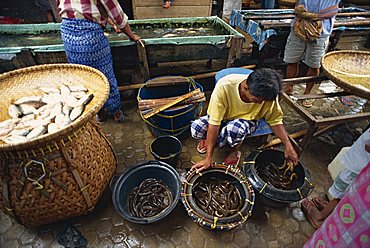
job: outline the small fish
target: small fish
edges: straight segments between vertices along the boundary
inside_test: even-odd
[[[60,90],[56,88],[52,87],[40,87],[39,89],[45,93],[49,94],[52,93],[56,93],[60,94]]]
[[[65,104],[66,105],[70,106],[72,108],[78,105],[78,103],[77,105],[78,101],[75,97],[70,94],[64,98],[63,101]]]
[[[62,93],[60,93],[62,97],[62,98],[66,98],[69,94],[70,95],[71,92],[68,86],[63,84],[61,86],[60,92]]]
[[[62,113],[62,103],[58,103],[56,104],[52,107],[50,115],[55,117],[56,116]]]
[[[27,138],[24,136],[10,136],[2,140],[6,143],[9,144],[15,144],[25,142],[27,141]]]
[[[76,106],[83,105],[85,106],[93,99],[94,95],[92,94],[88,94],[90,95],[87,95],[79,100],[78,101],[76,104]]]
[[[49,133],[53,133],[59,131],[60,129],[59,125],[58,125],[55,123],[50,123],[47,127],[47,132]]]
[[[14,103],[15,105],[26,104],[36,104],[34,103],[38,104],[42,103],[41,100],[41,96],[25,96],[27,97],[22,97],[15,101]]]
[[[20,104],[18,107],[22,114],[25,115],[32,114],[36,114],[37,112],[36,108],[34,108],[34,107],[27,104]]]
[[[14,130],[9,133],[10,136],[25,136],[31,131],[28,129],[20,129],[18,130]]]
[[[78,106],[74,108],[73,109],[71,112],[69,118],[70,116],[71,121],[74,121],[75,120],[83,113],[84,109],[84,105],[79,105],[81,106]]]
[[[71,92],[77,92],[81,91],[86,92],[89,90],[83,85],[70,85],[69,88]]]
[[[43,95],[41,100],[43,103],[50,104],[52,105],[57,104],[57,103],[62,101],[61,95],[58,93],[49,93],[51,94],[47,94]]]
[[[174,37],[177,35],[174,34],[166,34],[161,37],[166,38]]]
[[[74,107],[72,107],[67,104],[65,104],[62,108],[62,113],[67,116],[69,116],[70,113],[73,108]]]
[[[22,117],[22,113],[16,105],[12,104],[11,104],[8,109],[8,113],[11,118],[15,119],[20,117],[21,115]]]
[[[39,127],[35,127],[26,137],[28,140],[36,138],[45,133],[48,130],[43,126],[37,126]]]
[[[31,120],[35,120],[36,115],[34,114],[30,114],[22,116],[22,119],[21,117],[20,122],[26,122]]]
[[[86,96],[86,92],[84,91],[73,91],[72,90],[71,95],[78,99],[80,99],[85,96]]]
[[[0,129],[8,126],[12,126],[16,124],[21,120],[19,119],[8,119],[2,122],[0,122]]]
[[[187,34],[195,34],[197,32],[193,30],[190,30],[185,33]]]
[[[1,128],[0,129],[0,137],[8,135],[13,129],[13,127],[11,126],[5,126]]]

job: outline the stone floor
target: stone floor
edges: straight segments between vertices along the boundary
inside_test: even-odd
[[[193,222],[186,212],[181,202],[177,206],[172,213],[160,222],[147,225],[134,224],[125,220],[115,211],[111,199],[111,191],[107,189],[93,212],[87,215],[57,223],[35,228],[27,228],[3,213],[0,213],[0,247],[8,248],[25,247],[62,247],[57,240],[57,236],[63,225],[72,225],[81,232],[88,242],[88,247],[255,247],[301,247],[313,233],[314,229],[309,225],[297,204],[292,204],[283,208],[273,208],[265,206],[257,201],[251,218],[244,224],[230,231],[210,231]],[[102,125],[113,145],[118,159],[116,174],[122,174],[127,166],[154,159],[148,150],[153,137],[138,113],[135,102],[125,102],[126,121],[122,124],[118,124],[110,120]],[[313,139],[301,157],[301,162],[311,171],[312,181],[315,186],[312,196],[324,195],[332,180],[327,170],[327,165],[335,156],[341,147],[350,145],[368,123],[364,121],[338,127]],[[365,105],[361,99],[356,99],[360,102],[354,107],[347,107],[340,103],[337,98],[332,101],[316,101],[314,107],[309,110],[317,116],[328,116],[336,113],[334,109],[348,113],[357,112],[358,104]],[[183,173],[185,169],[190,168],[193,161],[199,161],[201,157],[196,150],[196,142],[189,137],[182,142],[183,147],[178,168],[179,173]],[[285,113],[285,123],[289,134],[306,128],[306,122],[283,103],[282,105]],[[248,139],[241,149],[245,157],[253,150],[259,145],[252,139]],[[225,152],[221,150],[216,150],[215,161],[222,161]]]

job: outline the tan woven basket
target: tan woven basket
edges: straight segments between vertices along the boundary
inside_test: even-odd
[[[322,66],[329,79],[339,86],[352,94],[368,99],[370,99],[370,52],[366,51],[361,51],[344,50],[338,51],[330,52],[324,55],[322,59]]]
[[[14,216],[22,223],[28,226],[35,226],[65,219],[87,213],[92,210],[106,187],[116,167],[116,160],[113,149],[101,127],[95,122],[95,115],[103,105],[109,95],[109,84],[105,76],[97,70],[86,66],[69,64],[55,64],[30,67],[14,71],[0,75],[0,122],[8,118],[7,109],[11,100],[24,96],[39,94],[38,87],[43,86],[60,86],[61,82],[82,84],[94,94],[94,98],[87,106],[82,116],[65,128],[55,133],[45,135],[31,141],[16,145],[0,144],[0,207],[4,212]]]

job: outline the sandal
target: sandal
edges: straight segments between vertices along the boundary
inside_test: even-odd
[[[313,201],[307,198],[306,198],[302,201],[301,205],[301,209],[305,216],[308,222],[316,229],[318,229],[321,225],[323,222],[324,221],[319,221],[315,220],[309,212],[311,208],[316,208],[316,206],[313,202]]]
[[[114,116],[114,120],[118,123],[120,123],[124,122],[124,115],[122,111],[123,110],[120,110],[116,112],[113,116]]]
[[[197,151],[201,154],[205,154],[207,151],[207,147],[206,140],[201,140],[197,145]]]
[[[241,156],[241,152],[239,151],[233,151],[233,152],[227,155],[224,159],[224,163],[227,165],[233,165],[237,166],[239,163]],[[230,155],[234,153],[236,153],[236,158],[232,160],[229,159]]]
[[[106,110],[104,109],[102,109],[97,113],[96,118],[99,123],[101,123],[107,120],[108,114]]]
[[[314,99],[305,99],[302,101],[302,105],[307,108],[309,108],[313,106]]]
[[[340,99],[341,103],[346,106],[353,106],[353,102],[350,97],[341,96]]]

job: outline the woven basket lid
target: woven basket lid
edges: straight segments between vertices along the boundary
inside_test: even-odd
[[[99,111],[107,99],[109,94],[109,83],[105,75],[98,70],[84,65],[70,64],[49,64],[47,65],[39,65],[16,70],[6,73],[0,75],[0,122],[9,119],[8,108],[13,100],[26,96],[39,95],[44,94],[38,89],[41,87],[53,87],[60,88],[62,83],[79,85],[83,85],[88,89],[88,93],[93,93],[94,96],[90,103],[87,104],[82,115],[66,127],[54,133],[42,135],[39,137],[26,142],[14,144],[6,144],[0,140],[0,151],[10,151],[27,149],[55,140],[59,140],[61,136],[71,133],[84,125],[89,120]]]
[[[322,64],[323,68],[329,79],[339,86],[352,94],[369,99],[370,99],[370,52],[366,51],[343,50],[339,51],[330,52],[323,56],[322,60]]]

